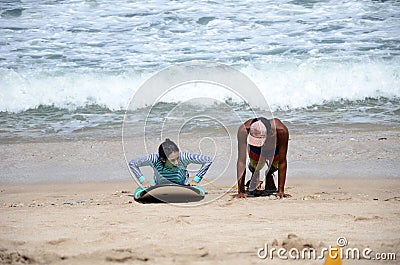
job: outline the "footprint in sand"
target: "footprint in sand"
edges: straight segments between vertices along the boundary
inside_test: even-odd
[[[188,215],[180,215],[176,217],[166,217],[164,221],[161,222],[165,223],[172,222],[174,223],[185,224],[191,224],[191,222],[185,219],[190,218],[190,216]]]
[[[386,201],[400,201],[400,197],[396,197],[398,196],[390,198],[383,200]]]
[[[369,221],[374,220],[383,219],[383,218],[379,216],[368,217],[358,216],[360,217],[355,217],[354,221],[356,222],[357,221]]]
[[[26,255],[22,254],[18,252],[11,251],[11,252],[6,249],[2,248],[1,250],[0,248],[0,260],[1,264],[28,264],[35,263],[35,260],[32,258]]]
[[[55,246],[60,245],[70,240],[71,239],[63,238],[59,238],[61,239],[51,240],[46,242],[47,244]]]
[[[310,239],[301,238],[294,234],[289,234],[287,238],[288,239],[283,240],[281,247],[285,248],[285,249],[289,250],[293,248],[300,250],[302,250],[305,248],[312,248],[317,249],[326,245],[322,242]],[[278,245],[276,241],[277,240],[274,240],[273,245]]]
[[[124,263],[128,261],[141,261],[146,262],[150,259],[146,257],[142,257],[134,253],[133,250],[129,249],[117,249],[109,251],[103,254],[105,254],[105,259],[107,262],[111,262]]]

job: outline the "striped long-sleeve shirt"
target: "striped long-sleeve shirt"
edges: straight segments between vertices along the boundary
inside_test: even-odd
[[[159,154],[150,154],[146,156],[134,159],[130,161],[129,165],[132,171],[141,184],[145,179],[145,178],[140,170],[140,167],[147,166],[151,166],[154,171],[154,179],[157,184],[164,183],[170,181],[179,184],[187,184],[189,179],[189,174],[186,167],[190,164],[200,164],[202,165],[193,179],[197,182],[200,182],[203,177],[206,173],[212,162],[212,160],[210,157],[198,154],[194,154],[183,152],[179,152],[179,163],[177,167],[169,167],[165,165],[161,162],[159,158]]]

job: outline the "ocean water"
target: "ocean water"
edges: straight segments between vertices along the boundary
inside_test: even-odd
[[[183,127],[190,133],[199,130],[210,130],[218,123],[228,126],[237,126],[242,119],[252,117],[255,109],[281,119],[292,128],[308,129],[315,126],[321,129],[339,125],[355,126],[372,124],[399,127],[400,120],[400,1],[346,0],[232,1],[121,1],[78,1],[6,1],[2,0],[0,7],[0,141],[29,141],[52,137],[58,139],[120,137],[124,118],[141,128],[145,122],[156,125],[168,120],[171,127]],[[228,92],[211,86],[206,88],[178,91],[155,102],[148,102],[143,98],[143,106],[131,109],[133,97],[145,82],[164,69],[176,65],[194,61],[202,61],[224,64],[246,75],[257,87],[267,102],[267,106],[250,106],[248,102],[235,98]],[[134,134],[140,136],[144,131],[139,129]],[[205,100],[193,102],[198,96]]]

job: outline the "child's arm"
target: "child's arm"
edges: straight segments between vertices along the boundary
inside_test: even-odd
[[[194,177],[192,182],[197,182],[193,184],[198,184],[206,173],[212,163],[212,161],[211,157],[199,154],[194,154],[182,152],[182,160],[185,160],[187,163],[200,164],[202,165]]]
[[[129,166],[131,170],[141,184],[143,184],[146,186],[148,186],[144,184],[148,184],[148,182],[142,173],[140,169],[140,167],[145,166],[152,166],[153,160],[156,159],[154,154],[150,154],[150,155],[145,156],[134,159],[133,159],[129,162]]]

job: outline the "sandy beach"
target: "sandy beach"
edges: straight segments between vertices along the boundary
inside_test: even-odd
[[[268,264],[324,264],[322,259],[294,259],[286,253],[287,261],[276,255],[262,259],[257,255],[261,247],[301,250],[305,247],[320,248],[337,245],[337,239],[343,237],[348,241],[348,248],[371,249],[370,257],[376,258],[375,253],[394,253],[398,260],[343,260],[343,264],[397,264],[400,257],[400,210],[399,149],[400,131],[396,129],[348,130],[344,133],[314,134],[292,134],[290,139],[289,168],[286,189],[294,197],[278,200],[274,196],[243,199],[232,199],[237,190],[228,188],[234,181],[235,176],[231,168],[227,169],[226,180],[206,186],[207,193],[205,203],[198,205],[138,204],[130,195],[137,186],[130,176],[123,157],[120,140],[13,143],[2,144],[0,168],[1,183],[0,196],[0,264]]]

